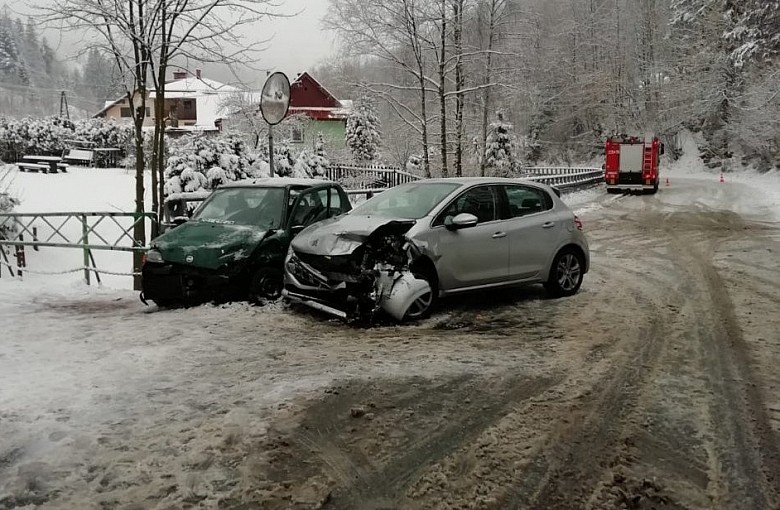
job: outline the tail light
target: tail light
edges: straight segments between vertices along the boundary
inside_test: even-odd
[[[583,231],[583,225],[581,219],[577,216],[575,214],[574,219],[574,220],[577,230]]]

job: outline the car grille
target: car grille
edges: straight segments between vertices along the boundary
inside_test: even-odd
[[[344,274],[350,274],[354,272],[353,255],[335,256],[325,256],[301,253],[295,252],[300,260],[320,272],[327,274],[335,273]]]

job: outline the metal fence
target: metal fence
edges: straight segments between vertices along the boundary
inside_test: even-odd
[[[152,213],[98,212],[56,212],[52,213],[0,213],[0,231],[5,232],[4,237],[0,238],[0,266],[6,266],[11,276],[21,276],[26,269],[26,259],[23,247],[31,247],[36,251],[41,247],[74,248],[83,250],[83,266],[60,273],[67,273],[83,271],[85,282],[90,283],[90,273],[94,273],[100,283],[100,272],[121,275],[134,276],[133,273],[111,273],[107,271],[99,271],[94,261],[93,250],[105,250],[125,252],[145,252],[148,248],[134,239],[133,232],[138,223],[145,223],[146,232],[152,237],[156,236],[158,224],[156,215]],[[11,264],[7,248],[14,248],[11,256],[16,258],[16,264]]]
[[[5,232],[5,237],[0,237],[0,275],[5,267],[9,274],[21,276],[24,271],[41,274],[62,274],[83,271],[85,280],[89,285],[92,272],[100,283],[100,273],[124,276],[138,276],[134,273],[119,273],[97,269],[92,250],[107,250],[125,252],[145,252],[149,247],[135,241],[133,231],[138,222],[146,222],[146,232],[155,237],[160,227],[156,214],[150,213],[142,214],[119,212],[61,212],[57,213],[0,213],[0,232]],[[349,187],[350,182],[355,186],[346,193],[352,198],[363,197],[367,198],[397,185],[422,179],[417,176],[393,167],[337,165],[328,170],[327,178]],[[603,181],[603,169],[587,167],[524,167],[513,177],[544,183],[562,190],[571,190],[590,186]],[[31,247],[36,251],[41,247],[75,248],[83,250],[83,266],[59,272],[32,271],[26,268],[24,247]],[[195,193],[187,197],[186,201],[201,201],[208,195]],[[15,257],[15,263],[10,262]]]
[[[422,178],[396,167],[378,165],[363,166],[355,165],[333,164],[326,172],[327,179],[344,184],[350,187],[357,185],[362,188],[387,188],[414,181]]]

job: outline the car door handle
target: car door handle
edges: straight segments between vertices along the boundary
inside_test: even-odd
[[[497,239],[502,238],[507,236],[506,232],[497,232],[492,235],[493,240],[494,239]]]
[[[555,222],[549,221],[547,222],[546,222],[541,226],[544,228],[552,228],[555,224]]]

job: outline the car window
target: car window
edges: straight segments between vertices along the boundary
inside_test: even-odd
[[[305,226],[342,213],[344,210],[344,205],[339,194],[337,189],[333,187],[328,187],[305,192],[300,194],[300,199],[292,213],[290,221],[290,226]]]
[[[330,208],[329,212],[328,217],[335,216],[346,212],[345,204],[342,203],[341,196],[337,188],[333,187],[329,187],[330,197]]]
[[[457,183],[427,182],[415,182],[400,185],[380,193],[352,210],[351,214],[366,215],[373,215],[409,219],[419,219],[430,213],[440,202],[461,185]]]
[[[544,191],[539,189],[528,186],[516,185],[504,186],[506,195],[510,218],[520,217],[550,209],[552,205],[551,201]]]
[[[433,226],[443,225],[445,220],[449,216],[453,217],[463,213],[467,213],[472,214],[478,218],[478,223],[482,223],[495,220],[497,218],[496,211],[496,198],[493,186],[480,186],[471,189],[465,192],[458,197],[439,214]]]
[[[284,190],[280,188],[265,188],[253,187],[251,188],[227,188],[215,191],[209,198],[197,211],[192,219],[206,222],[255,226],[266,228],[277,228],[281,225],[284,199]]]

